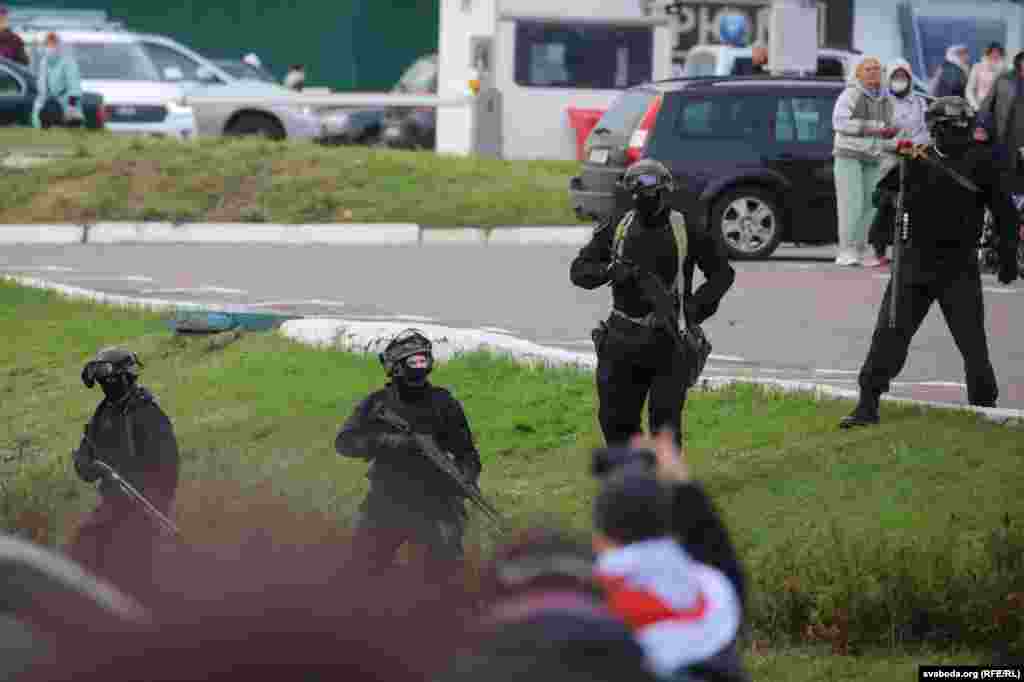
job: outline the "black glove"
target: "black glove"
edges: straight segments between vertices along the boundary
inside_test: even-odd
[[[698,308],[695,303],[688,301],[683,304],[684,319],[684,323],[688,325],[694,325],[699,324],[698,315]]]
[[[97,466],[93,457],[79,450],[72,453],[72,457],[76,472],[81,480],[87,483],[93,483],[101,477],[103,472],[101,468]]]
[[[628,283],[637,276],[638,270],[636,266],[630,262],[626,261],[616,260],[611,263],[607,268],[607,272],[612,282],[617,285],[622,285]]]
[[[1005,285],[1007,285],[1015,281],[1018,276],[1018,267],[1016,262],[1003,262],[999,270],[998,277],[999,282]]]

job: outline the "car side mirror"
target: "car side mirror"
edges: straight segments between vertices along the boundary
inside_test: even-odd
[[[163,71],[165,79],[171,81],[179,81],[184,80],[184,74],[180,68],[171,66],[173,67],[165,67]]]

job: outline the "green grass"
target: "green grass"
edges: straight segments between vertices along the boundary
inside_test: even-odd
[[[880,428],[841,433],[834,426],[851,404],[737,386],[693,394],[687,409],[687,451],[695,473],[708,486],[731,528],[751,579],[750,629],[744,646],[758,648],[749,660],[759,679],[816,680],[908,679],[917,663],[945,661],[959,651],[977,651],[970,660],[984,661],[1001,641],[1021,650],[1024,583],[1024,496],[1024,433],[1018,428],[995,425],[968,414],[886,404]],[[0,458],[0,527],[59,545],[96,497],[74,477],[68,456],[100,393],[84,389],[78,377],[83,361],[103,344],[128,343],[144,358],[143,379],[173,419],[183,454],[183,477],[177,516],[187,537],[198,543],[229,542],[248,527],[280,528],[292,543],[337,538],[365,490],[365,464],[335,456],[332,438],[356,401],[383,381],[374,357],[311,349],[273,334],[250,334],[221,349],[204,337],[174,338],[155,314],[66,301],[54,294],[0,283],[0,320],[8,340],[0,349]],[[568,370],[527,369],[498,358],[473,353],[437,367],[433,378],[463,401],[484,459],[483,490],[519,526],[553,522],[585,534],[594,484],[587,476],[589,450],[601,441],[596,424],[592,376]],[[472,538],[486,553],[491,545],[478,527]]]
[[[44,131],[18,128],[0,130],[0,149],[63,148],[69,157],[24,170],[0,169],[5,190],[0,198],[0,223],[74,223],[122,220],[192,222],[358,223],[399,222],[448,227],[473,226],[576,224],[567,196],[569,178],[578,170],[574,162],[515,162],[356,147],[326,147],[306,142],[274,142],[250,139],[206,138],[188,143],[79,131]]]

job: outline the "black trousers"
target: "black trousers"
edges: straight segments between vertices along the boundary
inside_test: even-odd
[[[643,403],[648,400],[648,422],[652,433],[664,428],[672,429],[680,446],[682,439],[682,412],[687,394],[685,365],[675,343],[665,331],[652,329],[612,314],[608,322],[608,333],[598,351],[598,363],[596,377],[599,405],[599,421],[608,446],[627,444],[632,436],[641,431]]]
[[[927,276],[912,274],[901,288],[898,313],[899,328],[889,329],[889,302],[892,295],[891,281],[885,292],[869,352],[859,376],[861,390],[879,393],[889,392],[891,380],[901,372],[905,364],[912,339],[929,311],[933,302],[937,301],[963,359],[970,405],[994,406],[999,393],[996,378],[989,356],[986,334],[983,295],[980,275],[976,264],[964,264],[957,267],[938,268]]]

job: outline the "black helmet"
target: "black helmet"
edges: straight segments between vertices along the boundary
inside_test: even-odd
[[[661,163],[652,159],[642,159],[629,167],[622,177],[620,183],[623,188],[632,194],[644,193],[649,194],[656,192],[671,192],[675,190],[675,183],[671,172]]]
[[[383,352],[378,356],[389,377],[401,377],[405,375],[404,360],[413,356],[422,354],[427,356],[428,363],[427,374],[433,367],[432,342],[418,329],[410,328],[398,333],[389,343]]]
[[[109,347],[101,350],[83,368],[81,378],[87,388],[92,388],[97,381],[102,381],[108,378],[118,376],[126,376],[133,380],[138,377],[139,371],[143,366],[137,355],[133,352],[120,347]]]
[[[620,185],[630,196],[636,209],[641,215],[649,217],[660,214],[665,207],[665,194],[675,191],[676,187],[671,173],[663,164],[652,159],[644,159],[637,162],[628,168],[620,181]]]

